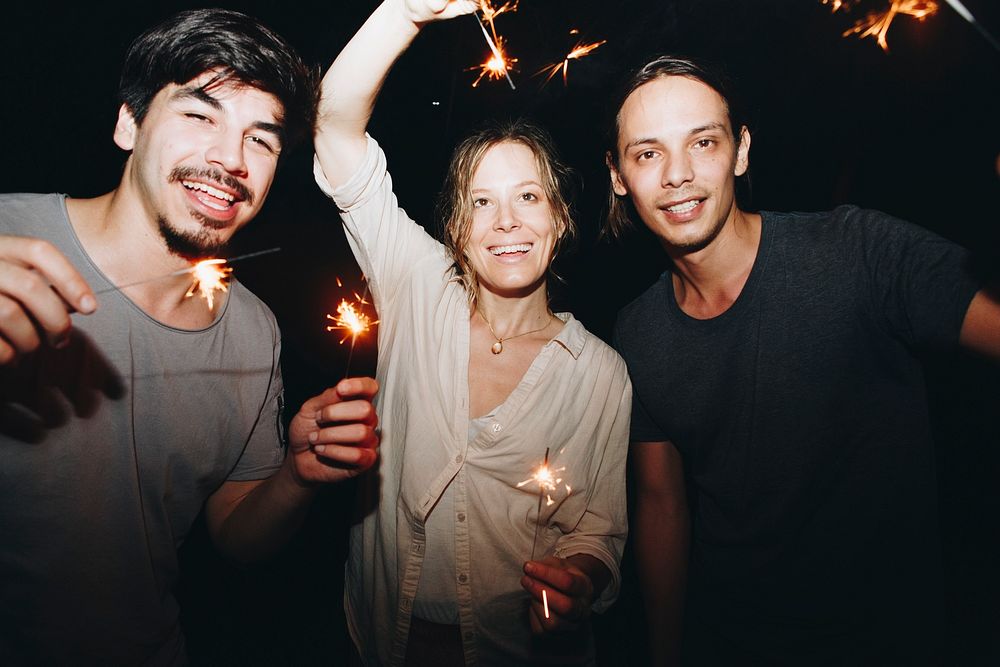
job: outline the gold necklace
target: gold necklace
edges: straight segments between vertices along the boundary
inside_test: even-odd
[[[491,352],[495,355],[499,355],[503,350],[503,341],[539,332],[548,327],[551,322],[551,312],[549,315],[544,326],[536,329],[505,337],[498,337],[489,321],[481,311],[477,309],[477,312],[487,325],[491,334],[497,340],[491,347]]]

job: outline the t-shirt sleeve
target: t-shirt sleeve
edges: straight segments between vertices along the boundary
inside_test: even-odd
[[[284,394],[280,363],[281,342],[276,323],[271,320],[274,329],[270,379],[266,387],[265,399],[261,407],[259,415],[252,429],[243,452],[232,471],[227,477],[227,481],[248,481],[266,479],[276,472],[283,463],[285,451],[285,440],[283,422]]]
[[[848,215],[857,219],[846,228],[859,230],[860,252],[871,288],[872,305],[892,334],[899,337],[914,348],[956,345],[970,301],[980,286],[971,270],[970,254],[963,248],[923,228],[877,212],[853,209]]]
[[[654,421],[643,404],[643,397],[638,387],[633,386],[633,394],[631,406],[630,432],[629,437],[630,441],[639,442],[649,442],[664,441],[670,439]],[[630,332],[636,331],[636,327],[628,323],[625,311],[623,311],[618,318],[613,333],[612,345],[626,361],[626,363],[636,363],[637,354],[630,354],[633,342]]]

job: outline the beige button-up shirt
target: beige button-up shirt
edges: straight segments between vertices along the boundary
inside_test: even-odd
[[[316,161],[316,182],[338,205],[354,253],[367,278],[379,318],[377,379],[382,387],[376,401],[381,430],[380,463],[363,481],[363,519],[352,529],[346,573],[345,604],[349,628],[364,660],[369,664],[402,665],[414,599],[424,561],[426,519],[447,487],[454,484],[456,591],[466,665],[508,665],[559,662],[531,639],[526,613],[529,598],[519,582],[539,524],[536,557],[588,554],[602,561],[612,574],[612,582],[594,606],[599,611],[615,600],[620,582],[619,564],[627,531],[625,473],[632,389],[621,357],[567,313],[558,314],[566,326],[540,352],[520,382],[476,439],[469,441],[469,304],[467,294],[455,277],[449,253],[398,207],[382,150],[372,138],[362,165],[346,184],[333,190]],[[550,465],[564,480],[538,512],[538,484],[519,485],[541,464],[548,447]],[[573,664],[593,662],[593,651],[587,646]]]

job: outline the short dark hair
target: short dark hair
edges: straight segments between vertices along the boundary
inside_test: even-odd
[[[547,131],[529,121],[519,119],[511,121],[491,121],[458,144],[453,153],[437,204],[437,216],[443,242],[452,255],[456,271],[467,291],[472,305],[478,301],[478,277],[465,254],[465,248],[471,233],[473,210],[472,179],[486,153],[494,146],[505,143],[518,143],[528,148],[533,155],[544,190],[551,207],[557,239],[548,268],[549,277],[559,280],[559,276],[552,271],[552,262],[558,254],[574,241],[577,231],[572,215],[572,200],[574,192],[573,170],[561,160],[554,141]]]
[[[642,85],[663,77],[677,76],[696,80],[712,88],[723,99],[730,124],[735,146],[739,146],[741,141],[741,130],[748,122],[744,107],[732,80],[721,67],[693,57],[663,54],[632,70],[611,99],[610,118],[607,124],[608,129],[605,139],[608,158],[615,167],[619,167],[618,142],[620,127],[620,112],[627,98]],[[609,184],[609,207],[603,234],[619,239],[632,225],[626,198],[617,196]]]
[[[183,84],[210,70],[218,73],[206,86],[223,81],[232,81],[255,88],[275,96],[282,106],[283,144],[293,145],[312,132],[315,120],[319,88],[319,70],[307,66],[287,41],[255,19],[239,12],[222,9],[196,9],[179,13],[145,32],[133,41],[126,56],[119,87],[119,99],[130,111],[137,124],[141,124],[155,95],[169,84]]]

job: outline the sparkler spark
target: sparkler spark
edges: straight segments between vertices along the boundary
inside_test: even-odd
[[[884,12],[869,12],[864,18],[857,21],[854,26],[845,31],[842,36],[858,35],[859,38],[873,37],[883,51],[888,52],[887,33],[895,18],[900,15],[911,17],[921,21],[937,12],[939,4],[934,0],[890,0],[890,7]],[[847,2],[843,0],[823,0],[823,4],[829,4],[834,12],[847,6]]]
[[[192,285],[185,294],[185,299],[193,296],[196,292],[206,300],[209,310],[213,308],[215,291],[228,292],[228,287],[226,283],[233,269],[225,265],[226,259],[208,259],[199,262],[190,269],[193,279]]]
[[[517,9],[519,0],[513,0],[506,2],[498,8],[494,7],[492,0],[483,0],[481,4],[482,22],[489,25],[494,40],[499,42],[495,26],[495,18],[500,15],[507,12],[514,13]]]
[[[480,74],[472,85],[474,89],[485,76],[491,79],[499,79],[505,76],[512,90],[516,88],[509,73],[513,68],[518,59],[508,57],[503,49],[504,43],[502,36],[493,40],[480,20],[479,24],[488,45],[491,51],[492,55],[488,60],[481,64],[467,69],[472,70],[480,69]]]
[[[341,330],[346,333],[340,341],[340,345],[344,343],[349,337],[351,341],[350,350],[345,367],[344,377],[350,377],[350,367],[357,338],[370,330],[372,326],[378,324],[378,320],[372,320],[364,311],[363,307],[370,304],[366,299],[369,287],[366,283],[364,296],[354,293],[355,301],[350,302],[342,298],[337,307],[337,315],[325,315],[335,323],[326,327],[327,331]],[[344,286],[341,280],[338,276],[336,280],[338,288]]]
[[[606,39],[588,44],[578,43],[565,57],[562,61],[548,65],[543,68],[537,73],[549,72],[542,86],[546,85],[561,69],[564,86],[567,85],[567,77],[569,61],[575,59],[579,59],[587,55],[600,46],[606,43]]]
[[[337,315],[326,314],[326,317],[335,323],[326,327],[327,331],[340,330],[346,332],[340,343],[341,344],[349,338],[354,339],[370,330],[373,325],[379,322],[373,320],[363,311],[362,307],[370,303],[361,296],[354,292],[355,302],[350,302],[342,298],[340,303],[337,307]],[[341,284],[338,278],[338,286]]]

